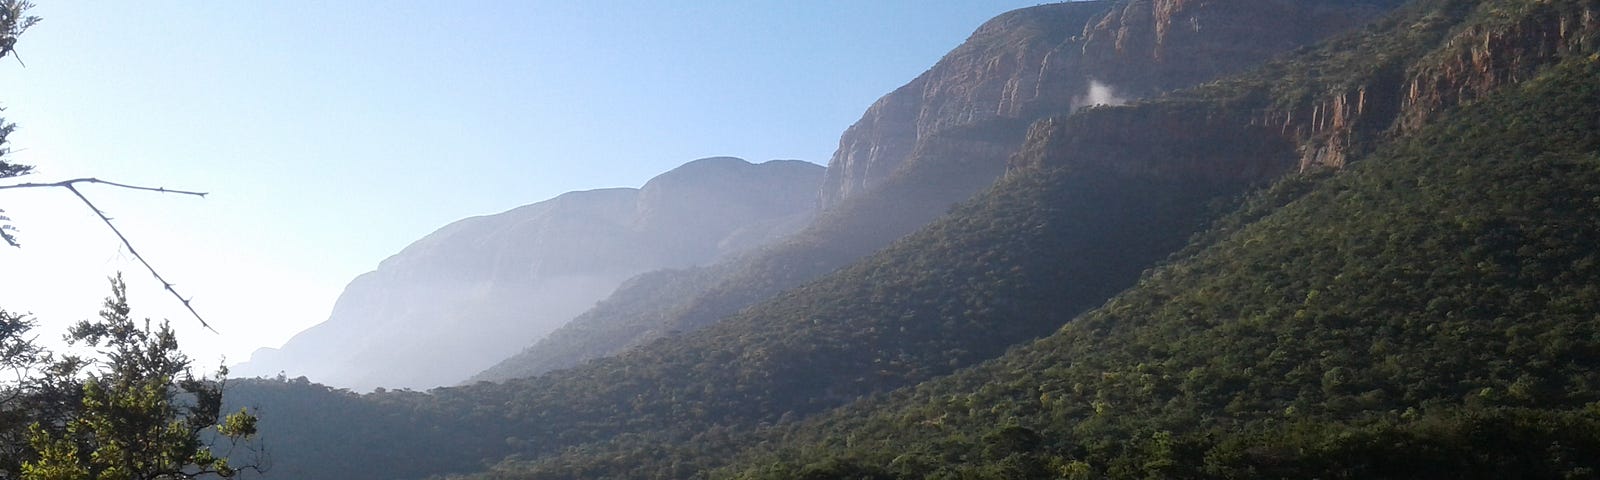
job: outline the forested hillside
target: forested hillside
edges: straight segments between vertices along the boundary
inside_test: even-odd
[[[324,478],[320,464],[366,465],[340,478],[413,478],[498,465],[482,476],[493,478],[690,478],[706,475],[749,478],[1437,477],[1594,475],[1596,381],[1600,260],[1592,247],[1600,201],[1600,1],[1419,0],[1384,20],[1245,74],[1127,107],[1095,107],[1033,122],[1000,182],[934,223],[856,263],[699,329],[654,341],[621,355],[533,378],[455,388],[339,397],[372,406],[384,419],[371,422],[277,418],[262,405],[263,435],[276,440],[293,477]],[[264,380],[248,388],[329,392],[313,384]]]
[[[569,368],[586,361],[615,354],[654,339],[682,333],[676,330],[662,330],[670,328],[669,318],[677,314],[698,296],[711,288],[739,262],[729,261],[710,266],[681,269],[666,269],[645,273],[623,282],[611,295],[571,321],[522,351],[473,376],[468,383],[533,377],[554,370]]]
[[[1600,56],[1575,57],[1528,82],[1445,118],[1410,139],[1388,145],[1343,173],[1297,175],[1252,198],[1194,256],[1150,272],[1133,288],[1046,338],[971,370],[771,434],[786,444],[723,473],[743,478],[1018,478],[1062,475],[1074,478],[1163,476],[1193,478],[1581,478],[1600,473],[1600,389],[1600,315],[1600,254],[1592,242],[1600,233]]]
[[[709,329],[660,341],[623,355],[530,379],[435,390],[426,395],[391,392],[366,396],[367,402],[414,402],[402,411],[426,412],[412,437],[383,436],[382,442],[449,443],[456,448],[425,453],[431,457],[507,454],[549,455],[577,445],[623,437],[640,437],[661,442],[688,442],[708,428],[750,429],[762,424],[802,417],[878,392],[923,381],[997,355],[1012,344],[1048,333],[1057,326],[1054,312],[1081,312],[1132,283],[1144,267],[1182,246],[1184,237],[1197,229],[1210,201],[1240,188],[1240,183],[1189,183],[1170,178],[1106,180],[1085,176],[1074,178],[1038,177],[1025,187],[999,191],[865,261],[730,318]],[[380,431],[362,424],[304,423],[294,415],[262,433],[295,450],[321,444],[301,453],[335,460],[387,465],[386,456],[399,452],[329,449],[318,436],[380,435]],[[257,395],[241,388],[235,396],[248,399]],[[271,403],[262,404],[262,415],[271,417]],[[476,459],[434,463],[447,467]]]
[[[1100,103],[1117,103],[1160,94],[1249,69],[1277,55],[1365,23],[1399,3],[1395,0],[1328,1],[1240,0],[1233,2],[1192,2],[1166,0],[1155,2],[1102,1],[1049,4],[1008,12],[986,23],[926,72],[877,101],[843,135],[828,168],[820,197],[826,209],[805,229],[774,246],[698,274],[687,288],[670,275],[641,278],[620,302],[636,306],[634,310],[596,309],[556,334],[563,342],[543,342],[475,377],[479,380],[502,380],[576,364],[581,360],[614,354],[675,332],[691,332],[847,265],[932,222],[956,204],[987,188],[1004,173],[1009,158],[1022,147],[1033,121]],[[657,303],[640,302],[636,292],[674,290],[679,296]]]

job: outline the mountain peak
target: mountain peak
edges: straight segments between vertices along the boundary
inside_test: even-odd
[[[262,350],[234,370],[243,375],[303,375],[320,382],[363,390],[379,386],[425,388],[453,384],[511,355],[600,301],[626,279],[651,270],[701,265],[744,248],[752,248],[782,235],[811,214],[823,167],[803,162],[750,163],[735,157],[713,157],[693,161],[655,177],[640,188],[612,188],[572,192],[496,214],[463,219],[440,228],[382,262],[377,270],[359,276],[346,287],[328,320],[297,335],[278,350]]]

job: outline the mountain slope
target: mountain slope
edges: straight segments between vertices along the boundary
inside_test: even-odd
[[[1145,276],[1138,285],[1052,335],[976,368],[875,402],[860,404],[771,437],[787,442],[773,453],[755,455],[725,474],[742,478],[817,478],[848,475],[876,478],[1016,478],[1020,476],[1240,478],[1579,478],[1599,472],[1600,386],[1600,254],[1592,245],[1600,230],[1600,58],[1592,29],[1574,55],[1557,67],[1538,70],[1524,86],[1505,88],[1374,154],[1341,174],[1293,178],[1258,198],[1190,257]],[[1487,2],[1475,14],[1490,15],[1510,3]],[[1600,3],[1586,2],[1576,19],[1600,12]]]
[[[988,22],[923,75],[879,100],[841,138],[840,147],[830,162],[821,196],[828,207],[810,226],[784,242],[708,272],[699,272],[687,296],[682,285],[637,285],[639,289],[680,293],[660,304],[629,301],[633,311],[595,311],[558,336],[580,343],[542,343],[474,378],[481,380],[502,380],[577,364],[581,360],[614,354],[673,332],[690,332],[840,268],[920,228],[993,183],[1005,170],[1008,158],[1021,148],[1032,121],[1069,112],[1107,98],[1091,98],[1103,82],[1124,101],[1191,85],[1245,69],[1275,55],[1363,23],[1393,6],[1397,1],[1319,1],[1243,0],[1236,2],[1161,1],[1081,2],[1037,6],[1006,13]],[[667,280],[664,275],[644,282]]]
[[[1265,178],[1301,165],[1314,169],[1334,146],[1349,155],[1414,135],[1432,120],[1413,125],[1407,118],[1436,118],[1453,110],[1454,103],[1416,102],[1417,98],[1442,98],[1427,88],[1411,88],[1408,95],[1367,95],[1364,101],[1347,104],[1351,114],[1338,121],[1307,114],[1312,121],[1271,122],[1281,112],[1319,112],[1354,92],[1402,91],[1400,85],[1428,83],[1458,93],[1475,87],[1477,94],[1450,97],[1455,101],[1482,98],[1532,76],[1563,58],[1592,54],[1600,27],[1593,2],[1558,2],[1531,6],[1496,2],[1440,1],[1418,3],[1360,34],[1345,37],[1254,73],[1130,108],[1099,109],[1038,124],[1011,175],[978,203],[995,202],[1025,209],[1039,208],[1026,202],[1010,203],[1051,187],[1092,190],[1091,184],[1122,185],[1117,178],[1145,181],[1177,178],[1194,185],[1234,176]],[[527,464],[504,465],[499,475],[512,478],[552,478],[611,475],[646,477],[669,466],[716,465],[731,449],[775,440],[771,437],[750,438],[739,431],[703,430],[689,442],[660,442],[629,436],[574,453]],[[1267,202],[1223,223],[1183,256],[1243,223],[1270,212],[1275,204]],[[925,339],[890,335],[864,343],[880,350],[918,345]],[[1277,197],[1294,198],[1309,184],[1303,179],[1280,185]],[[971,277],[976,284],[1004,283],[1008,277],[993,271]],[[1027,268],[1063,268],[1062,257],[1043,256]],[[818,302],[838,302],[851,296],[801,290]],[[1483,59],[1472,69],[1443,68],[1463,58]],[[1071,309],[1046,310],[1060,323],[1071,317]],[[1287,159],[1272,154],[1282,140],[1292,145]],[[963,210],[945,221],[975,220],[963,214],[985,215]],[[808,366],[814,357],[793,356],[786,359]],[[968,330],[950,329],[951,336],[978,335]],[[894,320],[852,319],[862,325]],[[1129,188],[1124,194],[1137,197],[1148,191]],[[946,287],[944,295],[962,295],[962,289]],[[1546,47],[1531,52],[1523,48],[1530,43]],[[990,337],[979,335],[968,340],[986,342]],[[867,301],[865,291],[854,294],[859,301]],[[1485,79],[1512,79],[1488,84]],[[811,338],[836,338],[823,334]]]
[[[473,376],[470,382],[503,380],[534,377],[551,371],[573,367],[586,361],[607,356],[636,347],[645,341],[672,335],[679,332],[658,330],[668,325],[667,319],[712,286],[725,272],[729,264],[723,263],[711,266],[683,269],[666,269],[645,273],[623,282],[610,296],[526,349]]]
[[[640,189],[614,189],[574,192],[492,216],[469,218],[444,227],[383,262],[377,270],[354,279],[335,306],[329,320],[294,337],[279,350],[262,350],[234,372],[245,375],[269,375],[279,372],[361,390],[380,386],[425,388],[453,384],[506,357],[595,304],[626,278],[649,270],[699,265],[770,240],[799,226],[814,206],[811,196],[820,179],[821,167],[801,161],[776,161],[757,165],[725,157],[697,160],[654,178]]]
[[[1184,237],[1199,228],[1209,200],[1239,190],[1247,180],[1194,183],[1168,177],[1151,179],[1037,178],[1040,187],[998,193],[863,262],[759,305],[707,329],[648,344],[622,355],[533,378],[430,391],[428,396],[406,398],[417,412],[457,412],[454,419],[421,418],[414,437],[384,441],[453,445],[453,449],[428,452],[442,469],[513,452],[535,457],[556,454],[572,446],[628,438],[667,443],[690,442],[708,428],[747,430],[762,424],[804,417],[884,390],[911,385],[1000,354],[1008,345],[1048,333],[1057,326],[1051,312],[1081,312],[1131,283],[1145,267],[1182,245]],[[273,428],[264,413],[263,433],[298,445],[322,445],[305,454],[326,455],[328,461],[384,465],[383,457],[360,457],[316,439],[322,435],[366,437],[367,426],[337,424],[305,425],[292,418]],[[1293,164],[1293,151],[1285,147],[1278,156],[1285,167]],[[399,392],[368,396],[373,402],[386,403]],[[373,479],[400,473],[376,469]]]
[[[1149,97],[1248,69],[1273,56],[1322,39],[1361,24],[1401,2],[1395,0],[1325,1],[1246,0],[1223,2],[1156,0],[1128,2],[1088,2],[1047,5],[1010,12],[985,23],[964,43],[927,72],[876,102],[841,138],[840,147],[830,161],[821,196],[825,207],[869,191],[910,165],[925,162],[918,150],[939,150],[942,132],[1003,120],[1023,120],[1010,128],[1022,130],[1031,119],[1061,114],[1095,103],[1114,103]],[[1004,159],[1019,143],[991,140],[990,152],[964,151],[960,158],[935,158],[942,162],[986,163],[985,158]]]
[[[1029,131],[1029,150],[1006,181],[934,225],[865,260],[707,328],[649,344],[619,356],[530,379],[435,390],[425,395],[387,393],[368,397],[375,403],[405,403],[412,412],[456,412],[454,416],[402,417],[419,424],[413,437],[383,441],[454,446],[425,452],[433,469],[418,472],[372,468],[371,479],[439,473],[512,454],[539,461],[531,474],[514,462],[506,470],[554,479],[616,475],[683,477],[724,462],[743,435],[766,424],[783,424],[889,390],[922,382],[1003,353],[1010,345],[1054,331],[1061,322],[1131,285],[1142,271],[1179,248],[1231,199],[1251,186],[1297,169],[1307,137],[1297,130],[1254,124],[1254,109],[1226,115],[1231,98],[1222,92],[1216,105],[1197,107],[1198,96],[1126,107],[1095,109],[1038,125]],[[380,456],[352,456],[315,440],[323,436],[367,438],[372,430],[360,425],[297,424],[291,418],[274,434],[308,450],[300,463],[349,462],[380,466],[391,463]],[[1033,169],[1026,165],[1049,163],[1079,153],[1101,161]],[[1424,36],[1437,43],[1460,17],[1450,17]],[[1137,136],[1143,148],[1122,151],[1113,147]],[[1070,131],[1126,132],[1118,135],[1064,135]],[[1391,21],[1392,28],[1410,31],[1410,23]],[[1332,64],[1314,63],[1296,68],[1329,68]],[[1413,59],[1429,51],[1419,46]]]

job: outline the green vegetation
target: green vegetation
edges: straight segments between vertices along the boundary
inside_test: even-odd
[[[138,326],[130,316],[123,283],[119,277],[112,282],[112,296],[107,300],[99,322],[82,321],[73,327],[69,339],[102,349],[106,364],[82,382],[81,397],[67,416],[37,419],[28,429],[28,443],[33,450],[20,466],[20,478],[46,480],[127,480],[189,478],[211,475],[227,478],[238,474],[241,468],[213,451],[202,435],[214,430],[216,440],[227,440],[229,448],[219,454],[233,454],[233,448],[256,434],[256,418],[245,411],[223,416],[221,410],[223,384],[190,374],[190,361],[178,351],[176,338],[165,322],[156,329]],[[48,385],[76,381],[75,370],[86,363],[68,356],[52,368],[54,378],[43,379]],[[259,471],[257,464],[242,467]],[[224,368],[217,378],[227,375]]]
[[[0,4],[0,59],[13,54],[18,37],[29,28],[38,23],[41,19],[36,16],[29,15],[27,11],[32,5],[28,2],[17,0],[2,0]],[[0,179],[16,177],[28,174],[32,171],[32,166],[12,162],[5,158],[11,152],[7,144],[7,138],[17,126],[0,117]],[[5,211],[0,208],[0,240],[13,247],[19,246],[8,217],[4,215]]]
[[[671,318],[713,287],[728,274],[730,264],[720,264],[715,266],[660,270],[639,275],[623,283],[609,297],[525,350],[474,376],[470,381],[499,381],[536,376],[550,371],[572,367],[589,360],[611,356],[651,340],[681,333],[667,328]]]
[[[1398,142],[1344,173],[1318,180],[1308,192],[1230,234],[1192,257],[1155,271],[1132,289],[1053,335],[980,367],[922,386],[903,396],[846,408],[782,434],[788,444],[723,473],[744,478],[823,478],[865,472],[877,478],[1159,477],[1272,478],[1552,478],[1593,476],[1599,470],[1600,426],[1600,315],[1600,256],[1591,243],[1600,230],[1600,89],[1600,57],[1573,59],[1542,77],[1456,114],[1409,140]]]
[[[32,342],[33,319],[0,310],[0,367],[15,373],[17,381],[0,388],[0,473],[18,478],[52,480],[232,477],[245,470],[261,472],[260,458],[253,454],[257,418],[243,410],[225,416],[222,406],[224,369],[213,378],[191,374],[191,361],[180,353],[173,333],[164,322],[152,330],[147,319],[142,327],[132,319],[120,278],[115,279],[99,321],[81,321],[72,328],[68,340],[99,349],[97,357],[56,356]]]
[[[165,322],[152,329],[148,318],[141,327],[132,318],[120,275],[111,281],[112,291],[98,321],[80,321],[71,328],[67,341],[98,349],[98,357],[57,356],[34,342],[36,322],[27,315],[0,310],[0,370],[7,370],[15,380],[0,384],[0,477],[45,480],[129,480],[218,477],[230,478],[245,470],[260,472],[262,467],[248,451],[256,433],[256,418],[244,410],[224,416],[222,407],[224,367],[212,378],[192,374],[190,360],[180,352],[174,333]],[[14,54],[18,36],[41,19],[27,14],[33,4],[20,0],[0,0],[0,59]],[[16,127],[0,118],[0,180],[30,174],[33,167],[8,160],[7,137]],[[0,238],[13,248],[19,245],[8,219],[0,209]]]
[[[419,477],[434,471],[467,471],[482,468],[481,458],[497,458],[509,449],[505,435],[492,425],[463,423],[461,419],[472,411],[453,409],[461,404],[441,404],[445,398],[408,390],[385,390],[365,395],[319,385],[302,378],[230,379],[224,409],[230,411],[249,407],[260,419],[259,434],[270,468],[268,478],[388,478]]]
[[[473,471],[495,463],[481,478],[1309,478],[1592,477],[1600,466],[1600,381],[1600,254],[1592,246],[1600,224],[1600,58],[1583,28],[1541,50],[1523,49],[1528,38],[1546,38],[1538,28],[1469,45],[1482,29],[1504,24],[1539,26],[1547,19],[1592,18],[1600,2],[1546,2],[1423,0],[1363,32],[1294,55],[1258,72],[1128,108],[1099,108],[1038,124],[1004,180],[935,223],[850,266],[723,318],[704,329],[656,341],[619,356],[529,379],[429,391],[355,395],[301,382],[260,380],[257,387],[279,393],[284,431],[266,433],[305,455],[296,459],[310,474],[381,478]],[[1293,174],[1249,194],[1256,180],[1294,169],[1296,155],[1331,146],[1347,148],[1351,166]],[[1366,113],[1341,128],[1306,119],[1352,91],[1370,95]],[[748,283],[791,281],[782,268],[821,268],[801,255]],[[1445,68],[1463,56],[1517,59],[1468,71]],[[1402,96],[1408,78],[1427,78],[1413,102]],[[366,467],[360,471],[322,470],[329,462]],[[1444,99],[1428,87],[1473,93]]]
[[[986,189],[1003,173],[1005,156],[1023,142],[1029,123],[1038,118],[1061,110],[1040,106],[1017,118],[974,116],[943,124],[902,145],[886,145],[881,156],[905,161],[872,189],[841,200],[822,212],[804,230],[780,243],[707,270],[641,277],[632,288],[618,291],[617,303],[599,306],[522,354],[478,378],[503,380],[574,365],[570,359],[609,356],[662,337],[695,331],[852,263],[936,220],[956,204]],[[1057,47],[1081,31],[1082,24],[1111,5],[1106,1],[1068,5],[1051,5],[1011,12],[995,19],[948,55],[935,69],[962,70],[966,64],[1011,56],[1022,50]],[[943,97],[929,101],[925,108],[944,111],[962,109],[970,100]],[[947,76],[932,71],[911,84]],[[682,296],[659,299],[668,291]],[[1067,95],[1049,95],[1065,102]],[[908,117],[890,123],[917,121]],[[893,95],[912,95],[907,89]]]
[[[822,411],[866,396],[926,380],[997,355],[1015,343],[1047,334],[1058,326],[1056,315],[1080,313],[1132,283],[1144,268],[1182,245],[1211,198],[1233,189],[1168,180],[1108,179],[1084,175],[1067,178],[1048,176],[1020,179],[1028,187],[1002,190],[957,210],[957,214],[863,262],[723,321],[713,328],[656,342],[625,355],[530,379],[431,391],[428,395],[387,392],[362,398],[373,403],[414,402],[412,417],[398,421],[418,429],[391,441],[457,445],[452,453],[469,459],[439,463],[450,466],[514,452],[544,456],[578,445],[619,438],[665,443],[698,443],[708,430],[741,431]],[[281,417],[265,406],[262,418],[291,430],[302,420],[295,415]],[[293,432],[265,431],[266,436],[285,442],[302,441]],[[376,433],[375,427],[339,422],[355,431]],[[316,433],[335,426],[298,425]],[[371,452],[398,462],[392,452]],[[386,465],[388,460],[357,463]]]

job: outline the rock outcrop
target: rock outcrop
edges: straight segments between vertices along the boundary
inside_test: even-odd
[[[1002,120],[1029,120],[1068,112],[1093,103],[1119,103],[1155,95],[1247,69],[1271,57],[1363,24],[1401,2],[1394,0],[1344,1],[1320,0],[1127,0],[1119,2],[1080,2],[1033,7],[1004,14],[983,25],[968,40],[919,77],[876,102],[843,136],[829,166],[820,197],[824,209],[866,192],[896,174],[925,142],[934,141],[944,131]],[[1019,144],[984,159],[966,159],[1002,165]]]
[[[916,230],[988,186],[1005,173],[1009,161],[1026,143],[1031,123],[1044,118],[1069,115],[1086,106],[1115,105],[1214,80],[1223,75],[1248,70],[1280,54],[1371,21],[1398,4],[1400,0],[1231,0],[1227,1],[1125,0],[1044,5],[1006,13],[984,24],[968,40],[915,80],[880,99],[844,134],[828,168],[820,196],[824,209],[813,223],[788,242],[747,260],[747,266],[679,311],[669,329],[689,332],[781,291],[838,268]]]
[[[1516,5],[1445,0],[1431,0],[1409,7],[1432,14],[1395,16],[1374,29],[1405,32],[1403,36],[1348,35],[1297,57],[1292,63],[1275,62],[1256,72],[1136,107],[1113,109],[1090,116],[1055,117],[1039,121],[1031,129],[1026,142],[1030,154],[1016,156],[1009,168],[1016,175],[1043,164],[1069,164],[1147,175],[1174,175],[1200,179],[1260,182],[1290,171],[1342,167],[1386,138],[1410,134],[1450,110],[1537,75],[1564,56],[1588,54],[1600,44],[1600,1],[1536,2]],[[1095,151],[1134,152],[1123,157],[1139,161],[1115,165],[1097,164]]]
[[[1148,339],[1185,339],[1237,317],[1239,337],[1277,339],[1294,350],[1308,332],[1357,326],[1320,348],[1301,348],[1307,362],[1275,362],[1272,348],[1224,349],[1223,356],[1252,351],[1281,371],[1315,363],[1349,346],[1348,358],[1362,358],[1372,347],[1364,300],[1299,318],[1314,299],[1356,291],[1354,300],[1371,299],[1344,275],[1352,269],[1380,281],[1365,290],[1388,288],[1414,277],[1408,269],[1373,261],[1364,248],[1387,235],[1390,251],[1408,251],[1413,240],[1449,229],[1450,243],[1442,244],[1451,255],[1457,239],[1491,256],[1527,231],[1549,230],[1532,209],[1551,209],[1539,195],[1521,195],[1532,202],[1488,205],[1489,217],[1442,217],[1448,225],[1414,224],[1393,236],[1361,230],[1404,216],[1372,217],[1370,207],[1427,218],[1473,186],[1508,188],[1572,170],[1546,167],[1524,172],[1501,164],[1432,193],[1426,203],[1409,198],[1419,172],[1442,172],[1473,155],[1459,144],[1449,155],[1431,156],[1427,148],[1451,142],[1452,129],[1497,128],[1541,110],[1511,108],[1429,129],[1433,138],[1389,143],[1414,160],[1388,175],[1287,181],[1267,192],[1272,205],[1238,212],[1254,221],[1299,198],[1294,217],[1247,226],[1256,234],[1227,240],[1232,246],[1191,257],[1198,263],[1168,256],[1211,215],[1200,212],[1298,167],[1369,146],[1364,139],[1406,133],[1420,99],[1447,97],[1483,79],[1512,78],[1491,69],[1451,69],[1458,43],[1494,11],[1473,11],[1473,6],[1526,8],[1584,20],[1596,2],[1418,0],[1423,5],[1373,34],[1353,34],[1239,77],[1125,106],[1043,117],[1039,122],[1012,118],[944,130],[871,191],[841,201],[828,218],[849,218],[868,226],[872,217],[848,213],[859,204],[881,207],[875,214],[904,213],[886,200],[931,201],[964,162],[1007,140],[1017,143],[1009,178],[955,214],[864,262],[760,304],[707,329],[649,344],[612,359],[497,385],[475,385],[425,394],[394,394],[372,397],[420,416],[460,411],[456,420],[424,418],[410,436],[343,425],[312,424],[319,430],[275,436],[333,448],[310,449],[330,463],[378,466],[366,476],[393,479],[401,474],[377,472],[410,461],[422,466],[404,475],[441,475],[451,473],[446,466],[517,454],[496,471],[543,478],[690,476],[726,465],[726,458],[747,460],[752,472],[828,477],[831,465],[864,467],[849,474],[894,465],[945,467],[941,455],[982,450],[1006,432],[1039,432],[1015,427],[1033,411],[1034,426],[1056,424],[1045,435],[1101,427],[1114,450],[1133,431],[1158,431],[1161,423],[1197,415],[1220,419],[1217,425],[1192,431],[1202,443],[1217,431],[1260,432],[1237,429],[1235,409],[1280,424],[1295,390],[1281,388],[1284,375],[1261,375],[1263,391],[1287,391],[1290,397],[1238,408],[1241,389],[1222,387],[1201,403],[1180,382],[1187,366],[1150,376],[1151,368],[1188,345]],[[1056,301],[1085,289],[1105,289],[1074,305],[1104,305],[1110,315],[1061,341],[1017,344],[1003,359],[989,362],[1022,372],[995,382],[997,366],[894,392],[887,389],[914,384],[1000,353],[1020,335],[975,354],[975,343],[1019,324],[1019,320],[1086,321],[1065,303],[1052,308],[1029,300]],[[809,230],[794,242],[759,257],[773,270],[746,269],[723,286],[767,282],[761,288],[777,288],[781,272],[819,269],[861,246],[840,236],[861,229]],[[1460,278],[1500,293],[1505,285],[1544,285],[1503,276],[1500,263],[1461,257],[1461,268],[1439,278],[1445,286]],[[1139,375],[1168,382],[1143,411],[1159,421],[1124,429],[1133,424],[1104,423],[1126,399],[1148,399],[1151,385]],[[1453,381],[1416,384],[1418,376],[1389,375],[1424,390],[1442,392],[1444,402],[1484,400],[1483,386]],[[1390,406],[1363,410],[1363,391],[1334,374],[1348,405],[1321,404],[1319,412],[1351,413],[1386,422]],[[1173,276],[1249,272],[1263,282],[1171,283]],[[1151,310],[1123,301],[1104,302],[1122,288],[1106,278],[1139,283]],[[1075,276],[1102,261],[1126,261],[1134,248],[1148,253],[1119,274]],[[1546,69],[1563,55],[1583,55],[1589,71],[1599,59],[1594,44],[1519,64]],[[1054,354],[1084,352],[1122,329],[1128,348],[1099,357]],[[1450,73],[1445,89],[1419,88],[1415,97],[1409,80],[1424,72]],[[1460,322],[1481,320],[1446,303],[1417,314]],[[1499,303],[1545,305],[1571,312],[1573,302],[1543,302],[1538,290]],[[867,457],[841,455],[819,462],[810,452],[864,444]],[[1326,375],[1307,375],[1310,400],[1331,399]],[[1252,265],[1266,270],[1241,269],[1233,253],[1273,252]],[[1413,335],[1429,348],[1458,344],[1458,336]],[[1453,225],[1513,215],[1507,229]],[[1427,116],[1456,115],[1464,112],[1447,106],[1471,100],[1440,101]],[[1564,272],[1572,256],[1543,257],[1552,275]],[[1007,468],[1018,455],[982,455],[988,467]],[[1139,279],[1139,269],[1168,257],[1179,261]],[[1591,236],[1570,235],[1560,244],[1581,252]],[[1218,304],[1216,291],[1249,292],[1233,304]],[[1516,58],[1506,46],[1468,57]],[[1283,335],[1259,335],[1259,324],[1284,323]],[[1105,359],[1127,366],[1126,375],[1106,376]],[[1552,89],[1576,89],[1595,76],[1575,77]],[[1075,361],[1089,388],[1073,394]],[[1537,308],[1499,319],[1514,322],[1538,316]],[[1390,303],[1410,308],[1428,303],[1395,296]],[[1322,291],[1304,280],[1357,288]],[[1318,257],[1329,261],[1302,270],[1299,258]],[[1328,222],[1316,209],[1361,222]],[[1533,377],[1487,375],[1504,385]],[[935,442],[901,447],[898,439],[932,438]],[[1582,138],[1592,124],[1565,122]],[[1316,229],[1342,233],[1309,243]],[[1196,365],[1216,365],[1219,357],[1195,356]],[[1569,147],[1591,153],[1592,137]],[[1211,226],[1232,237],[1227,218]],[[1076,447],[1049,451],[1067,461]],[[349,446],[382,445],[375,455]],[[904,451],[931,455],[902,462]],[[1503,407],[1519,409],[1536,394]],[[1135,472],[1148,462],[1120,463]],[[470,448],[434,449],[434,445],[470,445]],[[1268,437],[1241,437],[1244,446]],[[1172,322],[1150,322],[1165,311]],[[1208,250],[1204,238],[1189,246]],[[1300,187],[1331,188],[1306,194]],[[1569,402],[1575,410],[1593,399]]]
[[[672,291],[670,301],[653,305],[637,300],[651,296],[639,293],[613,303],[629,310],[599,309],[556,335],[476,378],[495,381],[571,366],[587,359],[612,355],[672,332],[689,332],[711,324],[742,309],[856,260],[923,226],[994,182],[1023,145],[1032,122],[1098,104],[1117,104],[1204,82],[1260,64],[1274,56],[1371,20],[1400,1],[1266,0],[1121,0],[1043,5],[1006,13],[986,23],[927,72],[877,101],[842,136],[819,195],[825,209],[810,225],[789,240],[720,268],[714,279],[698,273],[689,292],[677,285],[646,285],[669,277],[640,280],[637,292]],[[1259,137],[1265,148],[1280,148],[1284,143]],[[1261,175],[1283,171],[1277,166],[1258,168]],[[557,336],[577,343],[555,345]]]
[[[429,234],[350,283],[325,322],[295,336],[280,349],[263,349],[233,371],[237,374],[306,376],[321,383],[361,390],[382,387],[425,388],[453,384],[513,354],[595,304],[627,278],[650,270],[697,266],[775,239],[796,229],[811,215],[822,168],[801,161],[777,161],[754,165],[739,159],[722,157],[697,160],[652,179],[640,189],[622,188],[575,192],[498,214],[461,220]]]
[[[1600,1],[1526,3],[1514,13],[1499,5],[1441,1],[1455,16],[1427,15],[1408,26],[1408,38],[1351,38],[1325,51],[1373,58],[1357,68],[1339,67],[1341,59],[1330,53],[1316,58],[1342,74],[1298,81],[1298,92],[1278,92],[1250,123],[1270,127],[1299,143],[1298,167],[1302,170],[1323,167],[1342,168],[1352,158],[1368,153],[1371,145],[1388,136],[1408,134],[1433,121],[1444,112],[1530,78],[1562,56],[1592,50],[1600,41]]]

